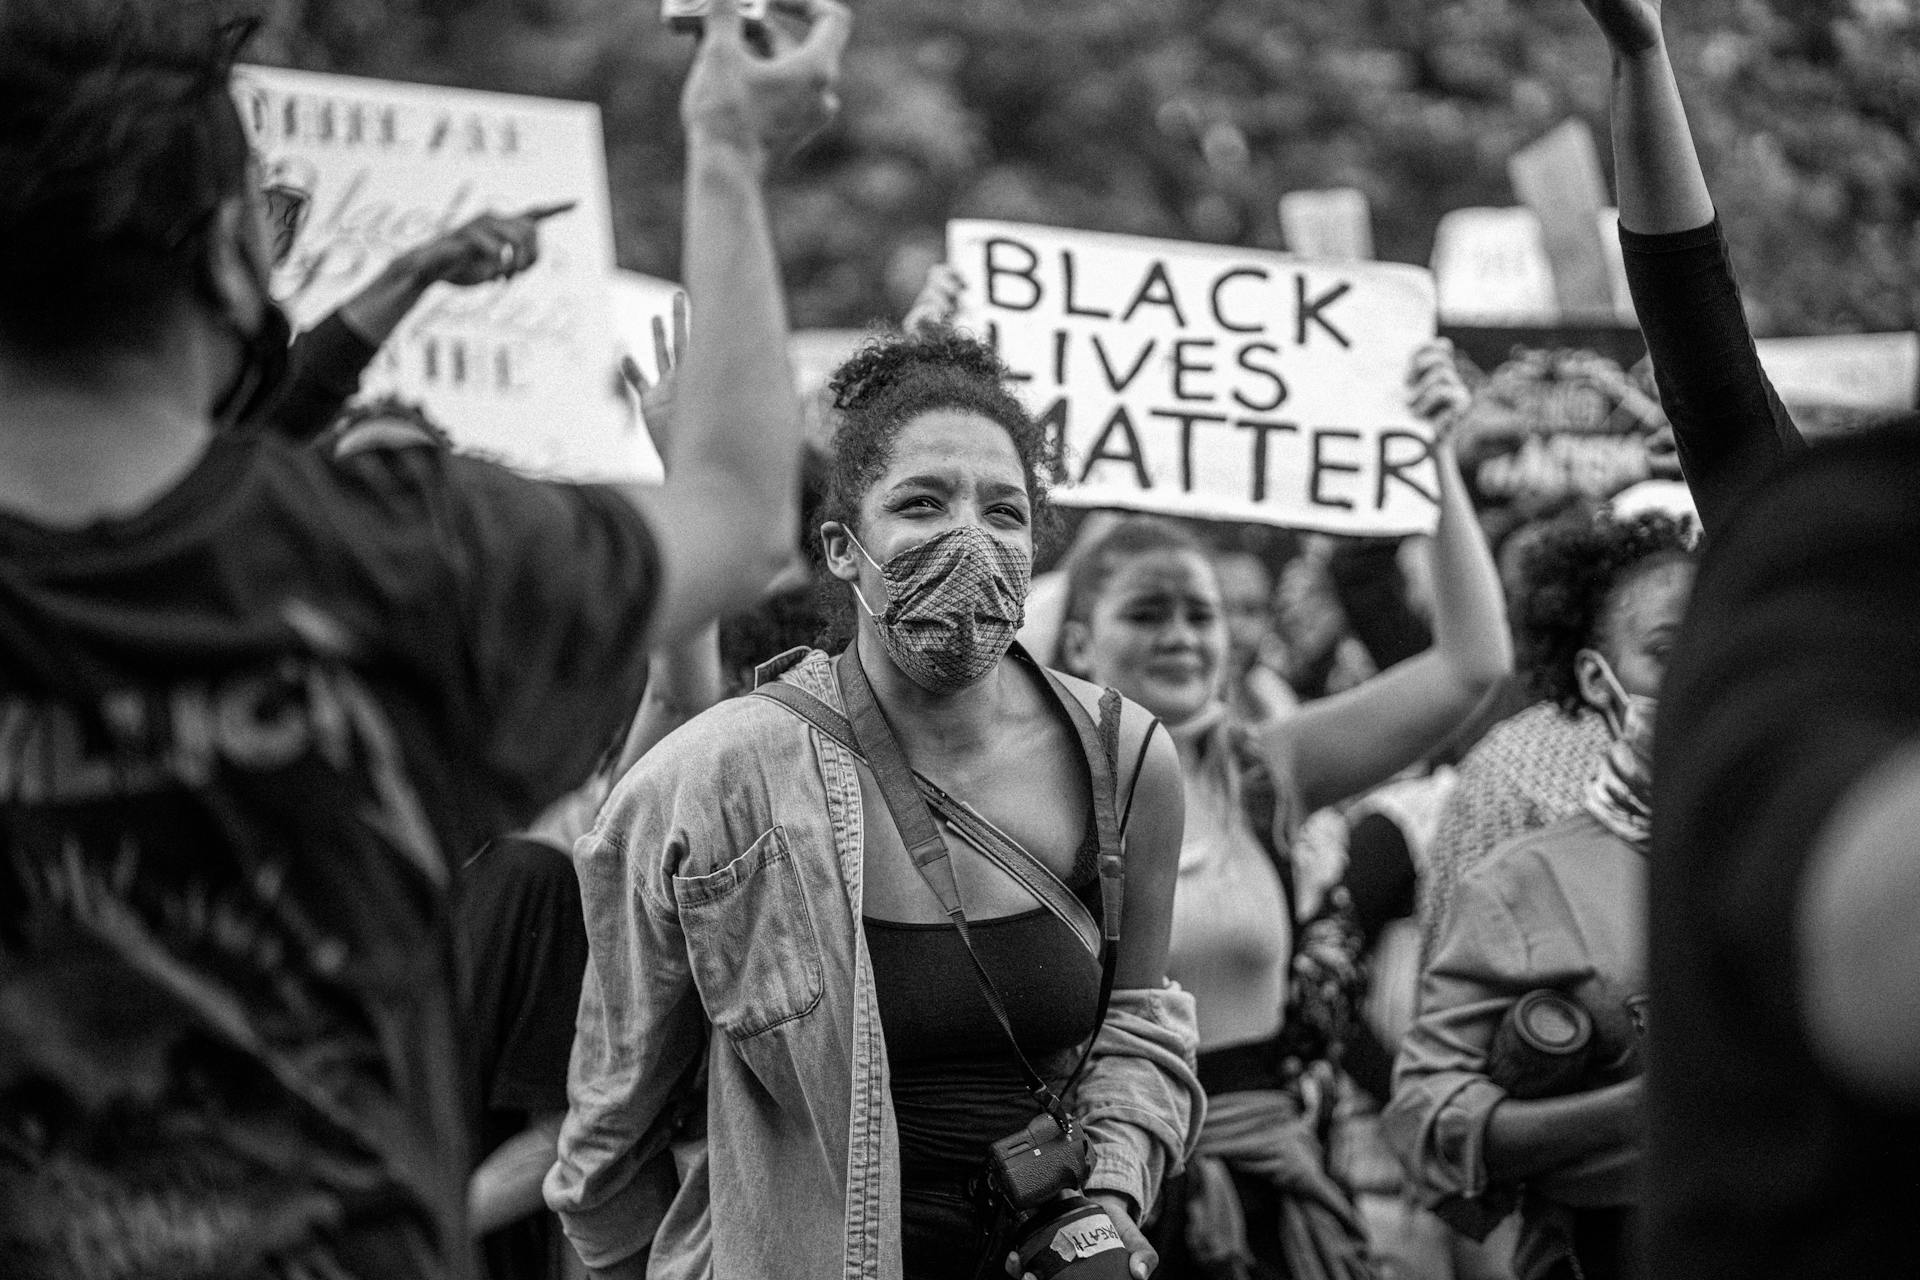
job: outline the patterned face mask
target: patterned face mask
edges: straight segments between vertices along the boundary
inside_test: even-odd
[[[1601,673],[1619,703],[1604,712],[1614,736],[1597,777],[1590,783],[1586,799],[1587,808],[1603,824],[1644,853],[1649,848],[1651,836],[1652,747],[1657,698],[1626,693],[1609,665],[1601,658]]]
[[[897,553],[881,566],[850,532],[848,537],[866,560],[882,573],[886,589],[885,612],[875,612],[854,584],[861,605],[874,620],[884,647],[897,666],[919,685],[935,695],[955,692],[984,678],[1011,646],[1024,618],[1024,603],[1030,582],[1031,560],[978,528],[966,524]]]

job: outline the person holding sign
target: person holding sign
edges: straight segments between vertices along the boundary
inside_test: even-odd
[[[729,22],[714,22],[688,82],[688,284],[728,322],[695,334],[682,376],[676,469],[643,516],[639,491],[540,483],[432,449],[366,449],[346,457],[222,429],[214,411],[286,349],[269,322],[268,230],[230,80],[244,31],[214,28],[195,6],[17,0],[0,11],[0,479],[0,1215],[8,1280],[159,1276],[467,1280],[466,1123],[454,1026],[447,888],[457,860],[576,785],[639,698],[645,646],[674,641],[755,596],[787,560],[800,432],[762,181],[771,154],[825,112],[849,18],[836,3],[811,0],[806,44],[759,60]]]
[[[1467,716],[1511,662],[1499,583],[1445,432],[1468,401],[1445,345],[1429,344],[1414,358],[1410,403],[1437,428],[1442,515],[1433,541],[1437,645],[1351,690],[1306,705],[1288,717],[1239,724],[1218,698],[1227,641],[1219,581],[1204,549],[1180,528],[1143,516],[1121,526],[1075,561],[1063,641],[1068,669],[1119,689],[1168,724],[1178,751],[1188,814],[1168,961],[1169,974],[1196,995],[1200,1035],[1199,1075],[1208,1092],[1208,1114],[1193,1169],[1155,1234],[1166,1277],[1195,1277],[1222,1263],[1265,1268],[1253,1274],[1348,1280],[1370,1275],[1353,1206],[1329,1176],[1305,1105],[1349,1017],[1357,942],[1339,890],[1314,895],[1289,862],[1289,843],[1305,815],[1371,788],[1421,757]]]
[[[841,419],[821,533],[825,563],[856,606],[855,641],[838,657],[796,650],[763,666],[758,690],[703,714],[646,757],[616,786],[595,832],[575,849],[595,952],[582,998],[570,1117],[549,1191],[575,1200],[568,1223],[576,1241],[626,1241],[586,1256],[608,1276],[637,1274],[636,1254],[650,1246],[654,1274],[691,1264],[739,1280],[858,1272],[888,1280],[963,1280],[1021,1271],[1146,1279],[1155,1260],[1136,1226],[1186,1152],[1194,1108],[1191,998],[1164,983],[1165,947],[1182,814],[1173,746],[1140,707],[1040,668],[1014,643],[1046,496],[1047,442],[987,348],[948,331],[870,344],[840,368],[831,386]],[[663,1154],[682,1084],[705,1061],[708,1145],[676,1193]]]

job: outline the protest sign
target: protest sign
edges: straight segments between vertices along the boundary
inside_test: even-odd
[[[1476,387],[1474,405],[1458,428],[1458,450],[1469,487],[1481,507],[1548,508],[1575,497],[1603,502],[1626,488],[1650,480],[1676,480],[1680,474],[1671,428],[1655,398],[1611,355],[1579,340],[1586,335],[1612,337],[1611,347],[1631,359],[1638,340],[1634,332],[1584,329],[1534,331],[1533,339],[1550,345],[1513,348]]]
[[[1920,405],[1920,334],[1908,332],[1762,339],[1755,342],[1759,358],[1782,400],[1795,409],[1839,408],[1861,410],[1908,410]]]
[[[253,143],[272,172],[311,186],[310,201],[274,288],[298,327],[309,327],[364,286],[395,256],[485,212],[516,213],[531,207],[573,200],[577,207],[542,222],[537,266],[509,280],[461,289],[434,285],[386,344],[364,381],[367,393],[390,393],[421,402],[464,450],[490,455],[528,472],[577,479],[644,479],[653,450],[623,401],[616,368],[619,353],[609,293],[614,252],[598,111],[591,105],[248,66],[235,77],[234,93]]]
[[[1431,262],[1436,278],[1442,323],[1483,326],[1539,327],[1573,325],[1635,324],[1618,234],[1618,212],[1610,207],[1598,210],[1595,225],[1609,283],[1611,317],[1598,312],[1576,319],[1563,313],[1558,278],[1545,229],[1532,208],[1459,208],[1444,215],[1437,228]]]
[[[1365,193],[1353,187],[1322,190],[1302,190],[1285,193],[1278,200],[1278,214],[1288,249],[1300,256],[1339,261],[1371,260],[1374,256],[1370,204]]]
[[[1435,333],[1432,277],[1419,268],[1393,264],[1312,262],[1251,250],[982,221],[960,221],[949,225],[948,260],[966,284],[959,324],[992,341],[1013,370],[1029,403],[1062,446],[1061,502],[1362,534],[1400,534],[1432,528],[1438,505],[1428,428],[1407,409],[1405,379],[1413,350]]]
[[[1550,262],[1560,317],[1572,321],[1594,321],[1614,314],[1613,276],[1603,238],[1605,186],[1591,129],[1584,121],[1570,118],[1533,143],[1509,157],[1509,177],[1522,202],[1538,219],[1542,244]]]

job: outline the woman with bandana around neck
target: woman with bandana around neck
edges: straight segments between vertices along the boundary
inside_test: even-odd
[[[854,640],[839,657],[798,649],[762,666],[759,693],[716,706],[661,743],[616,786],[594,831],[576,849],[591,946],[570,1085],[571,1109],[547,1192],[590,1262],[609,1275],[634,1271],[606,1261],[651,1246],[654,1275],[689,1260],[725,1277],[856,1274],[924,1280],[1004,1274],[1014,1241],[980,1184],[991,1146],[1042,1114],[1022,1062],[1071,1110],[1091,1144],[1082,1191],[1113,1220],[1121,1271],[1144,1280],[1156,1263],[1136,1225],[1185,1156],[1202,1101],[1192,1074],[1194,1004],[1166,980],[1166,949],[1184,808],[1175,748],[1149,712],[1091,685],[1044,671],[1016,645],[1037,533],[1048,521],[1046,433],[1010,391],[1005,368],[984,344],[938,329],[871,343],[841,367],[831,385],[839,418],[820,548],[854,608]],[[872,760],[875,712],[909,768],[1043,865],[1073,908],[1028,889],[943,811],[942,836],[968,930],[965,940],[909,853]],[[705,1061],[708,1144],[676,1186],[663,1154],[682,1081]],[[1110,1004],[1100,1020],[1109,855],[1122,866]],[[840,720],[821,728],[793,709],[792,698]]]
[[[1513,1260],[1517,1280],[1605,1280],[1627,1273],[1643,1152],[1643,1050],[1647,1013],[1646,907],[1652,820],[1652,754],[1656,696],[1640,672],[1589,647],[1576,658],[1583,684],[1590,684],[1612,739],[1576,815],[1506,843],[1463,878],[1423,976],[1418,1016],[1402,1047],[1385,1125],[1426,1202],[1463,1232],[1482,1237],[1518,1205],[1522,1227]],[[1673,578],[1683,598],[1695,567],[1689,554],[1676,551],[1645,571]]]
[[[1300,818],[1384,781],[1420,757],[1464,719],[1511,662],[1499,583],[1446,434],[1469,399],[1444,341],[1417,351],[1408,376],[1410,405],[1439,428],[1440,517],[1433,548],[1437,603],[1434,646],[1351,690],[1306,705],[1288,717],[1241,725],[1219,698],[1227,640],[1219,577],[1201,545],[1175,525],[1140,517],[1118,528],[1076,561],[1063,640],[1068,668],[1121,690],[1164,720],[1177,746],[1187,810],[1169,962],[1169,974],[1194,994],[1200,1014],[1198,1074],[1208,1093],[1208,1114],[1192,1170],[1154,1232],[1166,1276],[1355,1277],[1372,1275],[1352,1203],[1327,1172],[1313,1113],[1357,989],[1357,938],[1341,887],[1316,884],[1290,857]]]

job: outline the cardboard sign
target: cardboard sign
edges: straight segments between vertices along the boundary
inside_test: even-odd
[[[1571,118],[1509,158],[1510,179],[1523,204],[1538,217],[1543,244],[1549,260],[1561,319],[1588,323],[1614,315],[1613,276],[1602,236],[1605,185],[1591,129],[1581,120]]]
[[[1427,427],[1407,410],[1405,379],[1412,353],[1435,333],[1435,302],[1431,275],[1408,265],[1309,262],[1257,251],[1002,223],[963,221],[949,225],[948,260],[966,284],[960,323],[993,343],[1025,385],[1026,398],[1062,445],[1062,502],[1361,534],[1401,534],[1433,528],[1438,494]]]
[[[1596,231],[1609,282],[1610,314],[1590,315],[1583,323],[1563,318],[1558,278],[1541,221],[1531,208],[1461,208],[1445,214],[1438,225],[1431,264],[1436,276],[1440,313],[1446,324],[1539,328],[1571,324],[1636,323],[1626,280],[1624,260],[1617,233],[1618,217],[1614,208],[1601,208],[1596,217]]]
[[[462,288],[435,284],[385,345],[363,383],[368,394],[390,393],[421,402],[464,450],[489,455],[531,473],[581,480],[643,480],[658,460],[625,404],[616,372],[619,352],[607,282],[615,265],[599,112],[591,105],[248,66],[235,77],[234,92],[253,142],[271,170],[311,184],[311,204],[274,286],[297,327],[309,327],[367,284],[394,257],[485,212],[515,213],[536,205],[572,200],[578,207],[541,223],[539,263],[511,280]]]
[[[1920,334],[1909,332],[1764,339],[1755,342],[1759,358],[1782,400],[1795,409],[1828,406],[1860,410],[1906,410],[1920,405]]]
[[[1278,214],[1288,249],[1301,256],[1336,261],[1364,261],[1374,259],[1370,204],[1364,192],[1352,187],[1322,190],[1304,190],[1285,193],[1278,200]]]

